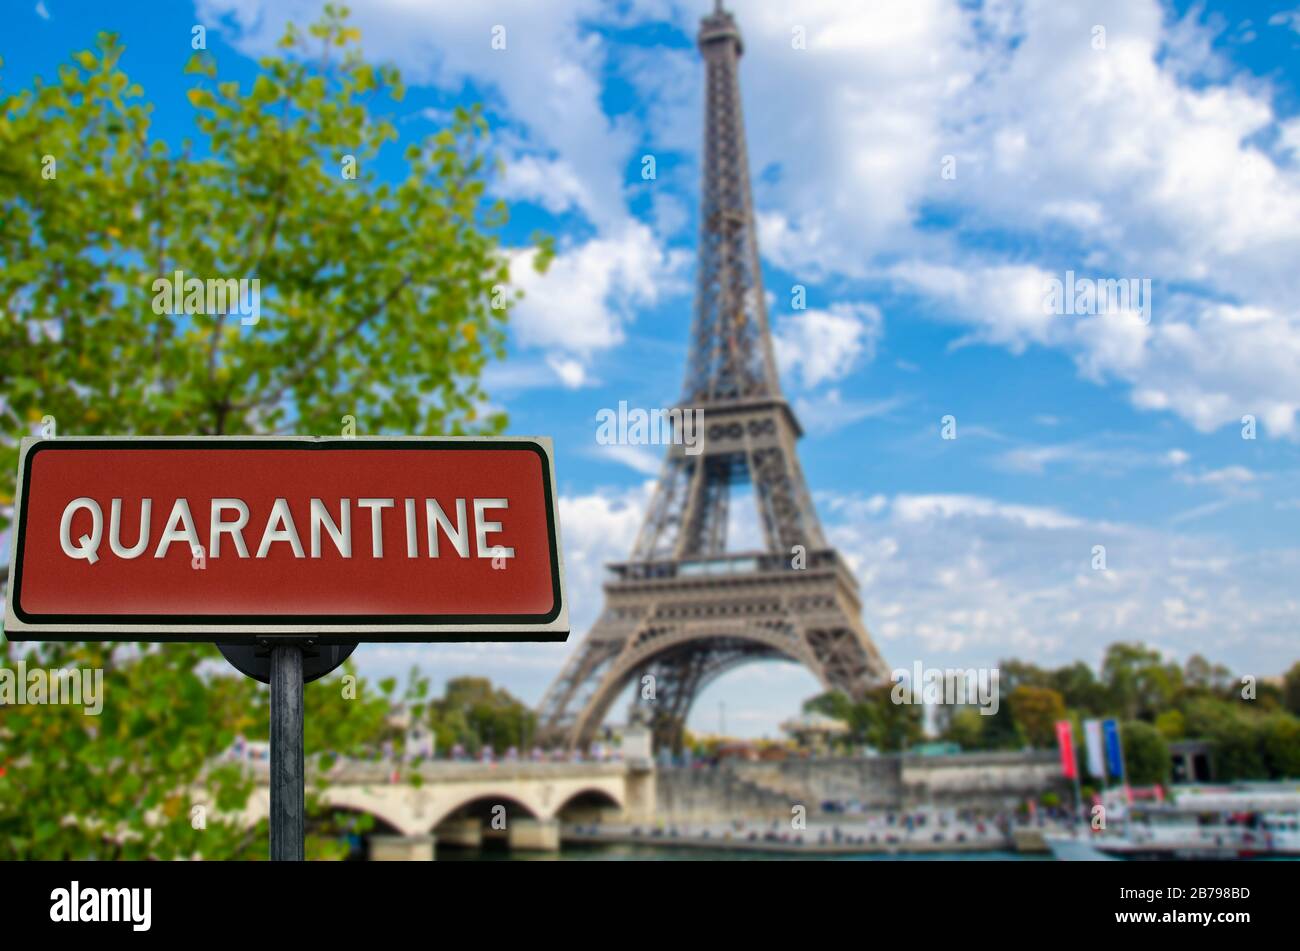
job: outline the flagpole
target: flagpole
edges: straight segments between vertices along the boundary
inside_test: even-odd
[[[1081,793],[1080,770],[1076,745],[1073,741],[1072,727],[1071,723],[1071,755],[1074,765],[1073,774],[1075,798],[1075,824],[1081,821],[1082,809],[1082,798]]]

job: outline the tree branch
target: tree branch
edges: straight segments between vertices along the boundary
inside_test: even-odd
[[[408,274],[405,278],[391,289],[373,310],[361,316],[342,332],[335,335],[282,384],[266,397],[243,404],[235,404],[231,408],[234,412],[245,412],[254,408],[272,404],[282,397],[284,393],[302,381],[323,362],[332,350],[352,337],[374,318],[384,311],[400,292],[411,284],[413,277]]]

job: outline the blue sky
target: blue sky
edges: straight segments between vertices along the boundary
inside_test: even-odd
[[[807,430],[800,457],[828,531],[863,582],[864,618],[892,667],[990,664],[1011,655],[1047,664],[1098,659],[1110,641],[1139,638],[1180,659],[1197,650],[1244,673],[1274,675],[1296,658],[1300,440],[1300,76],[1300,11],[1290,4],[904,0],[874,2],[730,0],[747,41],[741,76],[766,288],[784,385]],[[628,555],[659,458],[656,447],[599,447],[595,414],[604,407],[670,405],[680,392],[689,329],[699,175],[702,76],[692,37],[707,0],[371,1],[351,4],[368,56],[400,66],[411,90],[392,110],[404,138],[431,132],[451,105],[485,101],[508,174],[497,187],[513,212],[504,236],[527,296],[512,325],[509,361],[488,371],[491,401],[510,412],[511,432],[554,436],[575,632],[568,646],[363,647],[363,672],[385,673],[417,663],[436,678],[482,672],[534,702],[599,610],[600,564]],[[250,76],[287,21],[311,22],[318,5],[308,0],[211,0],[165,4],[6,0],[3,83],[8,90],[45,74],[104,28],[123,34],[126,68],[155,104],[155,133],[175,142],[193,132],[184,76],[192,25],[202,23],[224,74]],[[817,685],[793,665],[754,665],[723,678],[697,703],[691,725],[715,730],[723,703],[731,732],[769,734]],[[1150,279],[1152,315],[1052,316],[1041,307],[1046,281],[1072,270],[1081,277]],[[528,275],[529,237],[538,228],[556,235],[561,253],[546,278]],[[640,179],[643,155],[656,156],[656,180]],[[943,416],[956,417],[957,439],[940,439]],[[793,286],[807,287],[807,310],[792,309]],[[1106,546],[1106,570],[1092,569],[1094,545]],[[1256,417],[1257,439],[1243,439],[1241,418]],[[495,25],[505,26],[506,49],[490,48]],[[757,531],[737,526],[738,546]]]

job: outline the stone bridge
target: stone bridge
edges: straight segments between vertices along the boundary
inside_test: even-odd
[[[561,823],[650,821],[655,813],[655,774],[649,762],[505,762],[491,763],[436,761],[399,769],[396,763],[344,761],[324,775],[323,802],[335,811],[373,816],[376,825],[369,839],[371,859],[432,859],[436,842],[447,846],[478,847],[484,839],[505,839],[513,850],[558,850]],[[269,767],[263,762],[253,764],[256,785],[242,819],[250,825],[269,816]],[[308,792],[316,788],[320,774],[308,770]]]

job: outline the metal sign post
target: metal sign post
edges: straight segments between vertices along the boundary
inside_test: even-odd
[[[304,856],[305,778],[303,680],[303,649],[296,645],[277,645],[271,649],[270,796],[270,857],[272,861],[302,861]]]

